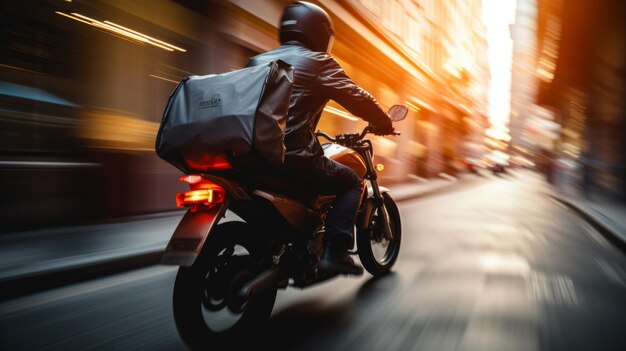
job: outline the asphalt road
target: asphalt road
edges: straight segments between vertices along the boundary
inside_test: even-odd
[[[344,350],[626,350],[626,257],[579,217],[546,196],[544,182],[532,173],[523,172],[508,176],[490,177],[457,191],[401,203],[404,235],[401,255],[393,274],[374,281],[368,274],[358,278],[339,278],[306,290],[289,289],[280,292],[272,317],[266,327],[269,333],[256,343],[259,349]],[[176,268],[155,266],[0,303],[0,350],[184,350],[185,346],[177,335],[171,312],[171,294]]]

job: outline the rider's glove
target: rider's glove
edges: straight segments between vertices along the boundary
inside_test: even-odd
[[[387,135],[394,133],[394,129],[392,124],[390,120],[386,125],[381,126],[377,126],[372,124],[369,125],[370,132],[376,135],[382,136]]]

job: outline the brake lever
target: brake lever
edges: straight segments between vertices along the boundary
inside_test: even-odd
[[[337,139],[332,137],[329,135],[319,130],[315,132],[316,137],[317,136],[321,136],[332,142],[337,142]]]
[[[364,138],[367,134],[371,132],[369,125],[368,127],[367,125],[359,136],[358,139],[360,140]]]

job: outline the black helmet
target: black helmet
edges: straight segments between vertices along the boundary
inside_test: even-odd
[[[334,27],[331,19],[327,12],[320,7],[311,3],[302,1],[298,1],[287,6],[281,18],[280,27],[280,40],[283,44],[291,40],[295,40],[300,42],[313,51],[329,52],[334,38]]]

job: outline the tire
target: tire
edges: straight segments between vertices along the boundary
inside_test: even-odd
[[[233,313],[229,308],[226,296],[237,285],[236,280],[243,276],[247,278],[259,273],[254,264],[259,262],[267,252],[263,245],[253,239],[254,229],[244,222],[229,222],[217,226],[210,234],[203,250],[193,266],[179,268],[175,283],[173,297],[173,312],[176,326],[182,339],[193,350],[240,345],[242,340],[250,340],[250,334],[257,331],[269,318],[276,299],[277,289],[272,289],[252,299],[242,313]],[[220,326],[219,323],[232,319],[233,325]],[[229,254],[224,252],[227,247],[234,247],[234,253]]]
[[[391,241],[386,240],[383,227],[378,224],[379,217],[377,208],[371,213],[369,223],[369,228],[357,230],[357,236],[358,253],[362,264],[367,271],[374,276],[380,276],[390,272],[398,257],[400,249],[401,239],[401,221],[399,212],[396,204],[389,194],[383,192],[384,205],[387,211],[393,236]]]

